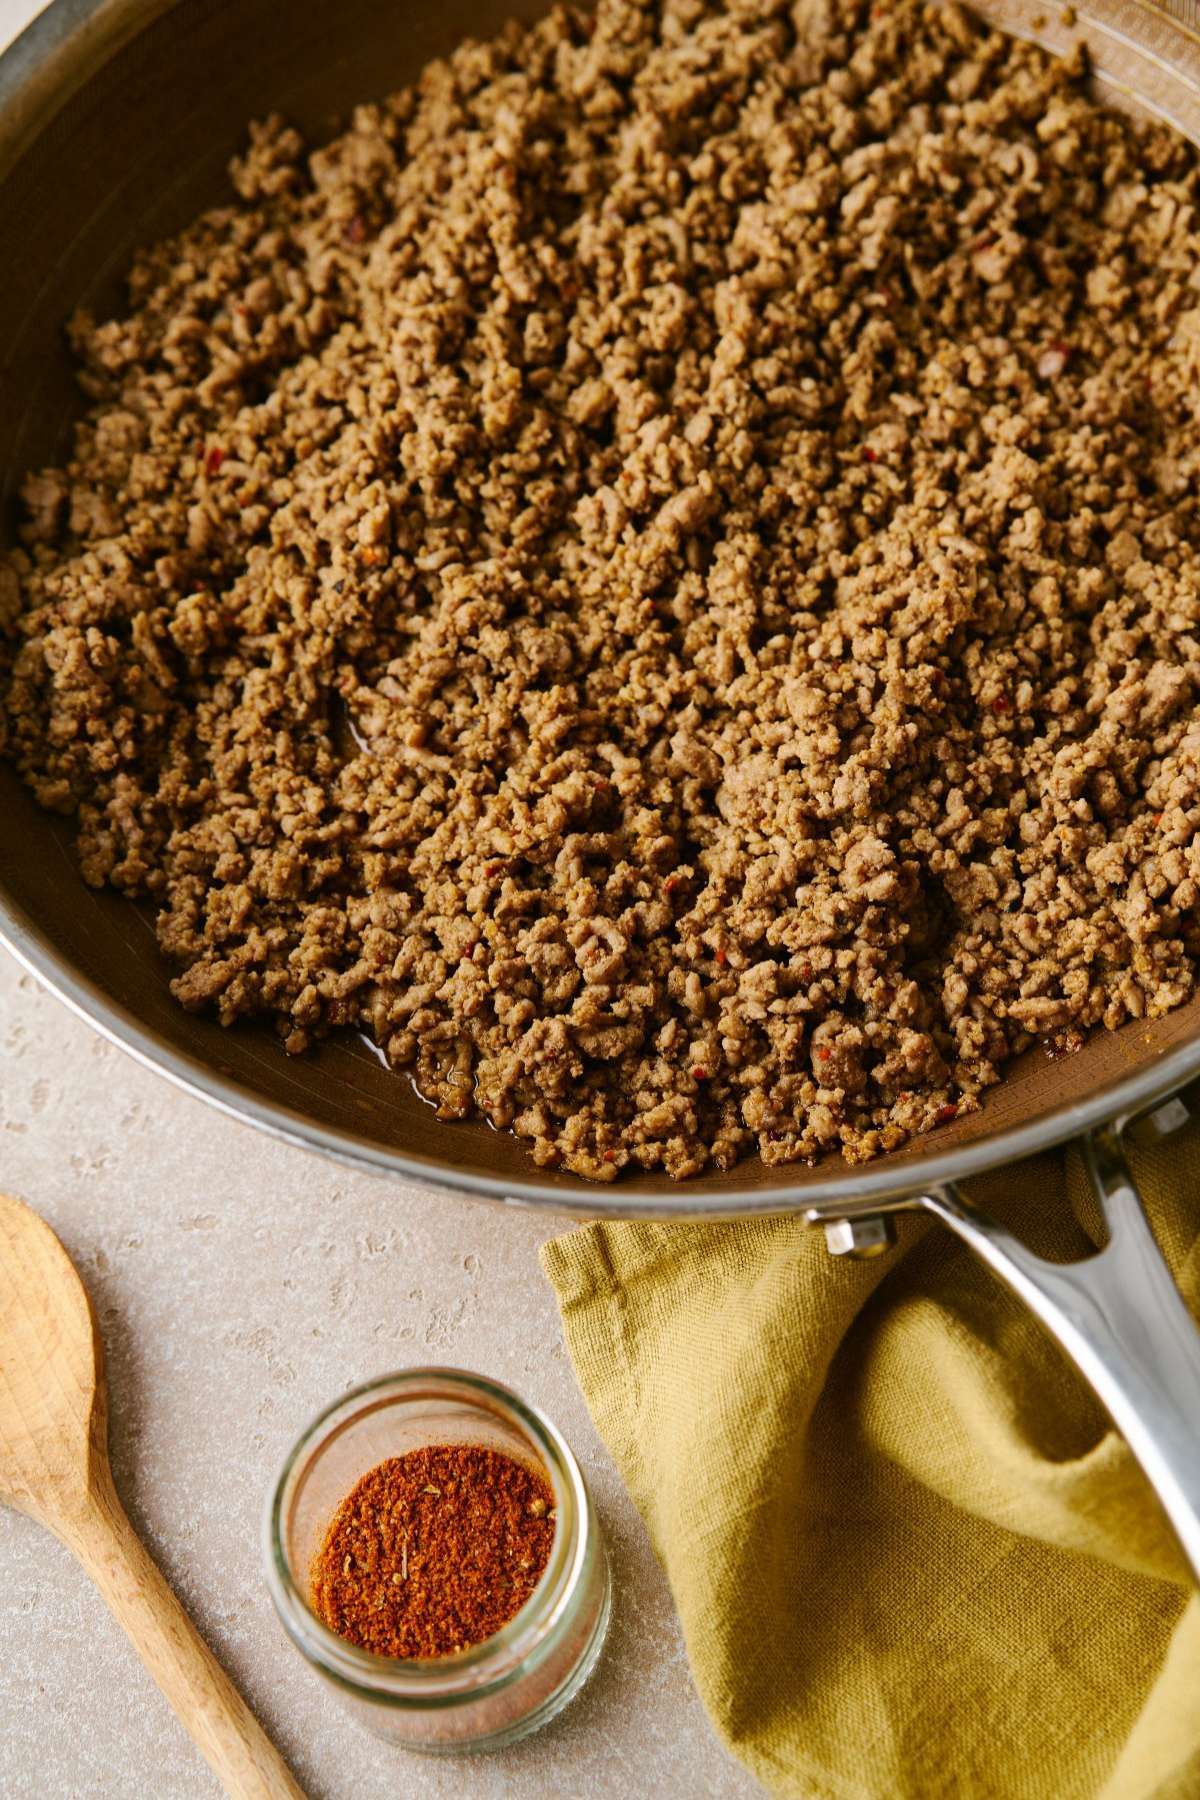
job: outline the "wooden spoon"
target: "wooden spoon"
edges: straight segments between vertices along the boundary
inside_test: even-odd
[[[86,1293],[66,1252],[48,1226],[24,1204],[0,1194],[0,1496],[53,1531],[78,1558],[227,1792],[241,1800],[305,1800],[285,1764],[199,1635],[130,1524],[113,1486],[107,1446],[107,1404],[102,1345]]]

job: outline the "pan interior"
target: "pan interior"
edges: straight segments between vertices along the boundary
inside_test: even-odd
[[[508,17],[540,13],[536,0],[446,0],[437,8],[363,0],[290,0],[283,31],[277,0],[101,0],[58,0],[0,67],[0,345],[0,467],[6,528],[13,527],[13,494],[24,471],[55,458],[78,403],[60,329],[81,301],[103,314],[119,307],[122,276],[136,247],[182,225],[228,193],[223,169],[251,117],[279,109],[312,137],[327,136],[355,102],[389,92],[466,35],[491,35]],[[147,915],[116,895],[88,890],[77,873],[68,825],[40,811],[9,770],[0,767],[0,896],[27,951],[100,1015],[108,1002],[158,1050],[222,1077],[229,1103],[257,1102],[301,1134],[310,1127],[451,1181],[484,1178],[518,1195],[535,1173],[519,1143],[481,1123],[444,1125],[363,1042],[347,1036],[302,1059],[287,1059],[270,1030],[242,1024],[229,1032],[176,1006]],[[1039,1049],[1020,1059],[978,1112],[886,1158],[893,1184],[917,1186],[933,1154],[992,1144],[999,1159],[1013,1131],[1059,1116],[1193,1043],[1200,1067],[1200,998],[1164,1019],[1094,1036],[1077,1054],[1052,1061]],[[1112,0],[1081,13],[1074,31],[1022,0],[984,8],[999,23],[1060,48],[1082,28],[1107,97],[1158,112],[1200,142],[1200,42],[1142,0]],[[834,1177],[846,1193],[861,1185],[863,1176],[830,1157],[814,1168],[766,1169],[752,1157],[730,1172],[679,1186],[660,1176],[638,1183],[639,1207],[712,1205],[718,1190],[734,1209],[786,1184],[799,1204]],[[570,1176],[541,1172],[536,1179],[543,1196],[599,1212],[624,1200],[621,1188],[596,1189]]]

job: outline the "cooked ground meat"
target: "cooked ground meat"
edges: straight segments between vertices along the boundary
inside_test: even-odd
[[[75,817],[83,876],[150,900],[184,1006],[272,1018],[294,1054],[334,1027],[364,1029],[449,1120],[481,1110],[528,1141],[535,1161],[608,1180],[632,1165],[688,1177],[757,1147],[766,1163],[875,1155],[967,1108],[1027,1042],[1164,1012],[1193,992],[1199,946],[1200,302],[1194,153],[1168,128],[1135,125],[1088,98],[1082,56],[1060,63],[947,7],[818,0],[603,0],[462,48],[316,152],[279,119],[258,126],[232,173],[237,199],[136,260],[124,316],[70,327],[88,405],[67,463],[26,481],[27,522],[0,586],[13,655],[2,716],[7,753],[43,803]]]

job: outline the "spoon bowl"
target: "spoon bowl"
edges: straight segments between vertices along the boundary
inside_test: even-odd
[[[103,1465],[107,1423],[102,1344],[85,1288],[59,1240],[41,1218],[22,1202],[0,1194],[0,1498],[61,1534],[85,1509],[98,1460]]]

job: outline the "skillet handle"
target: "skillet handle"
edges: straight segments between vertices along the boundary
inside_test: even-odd
[[[1102,1250],[1080,1262],[1060,1266],[1035,1255],[1007,1230],[971,1204],[951,1185],[922,1194],[917,1204],[943,1221],[1005,1281],[1042,1321],[1094,1389],[1153,1486],[1200,1584],[1200,1331],[1180,1295],[1151,1232],[1115,1129],[1107,1128],[1083,1139],[1083,1148],[1111,1236]]]

